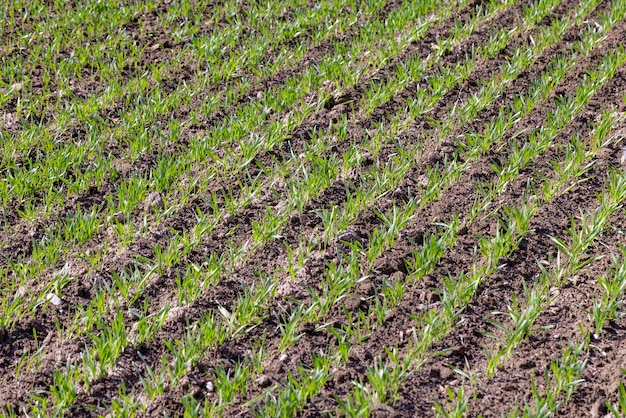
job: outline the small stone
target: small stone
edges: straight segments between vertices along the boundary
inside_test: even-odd
[[[13,91],[20,91],[22,89],[23,85],[23,83],[21,82],[16,82],[11,85],[10,88]]]
[[[164,202],[162,197],[160,193],[158,192],[151,192],[147,197],[145,206],[147,211],[154,211],[162,209],[164,206]]]
[[[206,388],[208,392],[214,392],[215,388],[213,383],[212,381],[208,381],[206,384]]]
[[[626,147],[623,147],[622,150],[622,155],[620,159],[620,164],[622,165],[626,165]]]
[[[361,238],[356,232],[351,229],[346,229],[346,230],[339,234],[337,239],[340,241],[351,243],[356,242],[354,241],[362,242]]]
[[[265,388],[271,385],[272,381],[270,377],[262,374],[254,381],[260,386],[258,387]]]
[[[47,300],[52,304],[55,306],[59,306],[62,305],[63,302],[61,298],[55,294],[51,293],[49,293],[46,297]]]

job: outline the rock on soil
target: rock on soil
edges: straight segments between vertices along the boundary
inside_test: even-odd
[[[63,302],[61,298],[58,296],[52,293],[49,293],[46,297],[47,300],[50,301],[51,304],[55,306],[61,306]]]

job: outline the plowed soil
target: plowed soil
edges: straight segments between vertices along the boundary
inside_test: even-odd
[[[350,227],[366,249],[374,229],[384,226],[378,215],[395,206],[404,207],[432,167],[463,159],[463,135],[481,131],[530,86],[556,56],[566,54],[586,28],[586,24],[572,27],[555,46],[549,48],[469,124],[457,127],[441,141],[432,141],[439,129],[430,122],[452,118],[455,106],[478,93],[485,82],[492,79],[517,45],[528,45],[536,31],[518,33],[495,58],[483,59],[467,79],[447,92],[429,112],[412,121],[402,135],[362,161],[360,168],[334,181],[299,212],[291,214],[279,234],[258,248],[202,292],[191,305],[178,306],[175,279],[191,263],[201,265],[209,255],[222,256],[232,247],[244,247],[268,207],[275,208],[290,192],[285,183],[274,183],[234,216],[224,219],[184,258],[153,281],[135,306],[125,306],[124,323],[130,331],[136,319],[130,310],[147,302],[150,314],[172,306],[163,326],[149,342],[126,347],[113,368],[86,390],[80,389],[70,411],[74,416],[95,416],[110,412],[111,403],[123,385],[128,393],[143,393],[142,381],[170,352],[165,342],[185,339],[187,331],[208,313],[232,308],[243,293],[265,277],[278,278],[276,298],[269,298],[260,324],[206,352],[198,363],[190,367],[183,381],[148,402],[145,416],[181,415],[186,394],[200,401],[217,396],[206,384],[214,381],[215,367],[229,367],[250,360],[256,343],[264,341],[263,373],[249,375],[246,394],[238,394],[224,412],[224,416],[251,416],[266,391],[284,387],[300,366],[310,367],[313,355],[337,348],[337,339],[319,323],[303,323],[295,344],[281,352],[281,319],[300,304],[311,305],[310,289],[318,289],[328,265],[350,251],[348,245],[335,238],[330,244],[316,246],[294,280],[288,276],[289,247],[297,247],[300,238],[318,236],[324,225],[318,212],[342,207],[366,171],[393,158],[398,142],[415,151],[415,163],[396,188],[378,197]],[[502,416],[532,400],[531,381],[543,379],[544,372],[572,341],[582,341],[581,329],[594,329],[589,313],[595,296],[602,292],[596,277],[611,274],[612,254],[621,254],[620,245],[626,245],[624,209],[620,209],[589,251],[589,257],[602,256],[555,290],[548,306],[537,319],[534,332],[521,343],[492,378],[485,374],[488,353],[497,347],[497,330],[489,320],[506,320],[495,312],[506,312],[514,294],[520,296],[558,253],[552,237],[567,239],[572,219],[594,210],[610,169],[622,170],[620,160],[626,126],[613,126],[608,145],[593,157],[584,180],[539,207],[531,221],[531,231],[513,253],[500,261],[501,269],[484,279],[456,321],[457,326],[428,349],[422,364],[414,365],[394,400],[371,409],[370,416],[434,416],[433,402],[447,402],[446,388],[464,388],[469,399],[467,416]],[[61,307],[47,306],[20,320],[0,338],[0,403],[20,412],[30,411],[36,391],[48,391],[55,372],[79,361],[90,340],[84,333],[68,340],[61,333],[93,298],[99,283],[113,283],[116,273],[144,269],[137,256],[155,259],[155,245],[166,247],[175,234],[184,234],[196,226],[196,212],[211,213],[210,197],[196,196],[119,251],[109,251],[97,270],[87,268],[80,251],[99,251],[105,241],[117,239],[107,228],[101,229],[85,243],[63,252],[55,266],[73,278],[63,289]],[[468,219],[470,208],[481,196],[477,187],[498,177],[492,166],[506,162],[512,152],[506,145],[512,137],[522,142],[552,114],[559,98],[571,97],[587,72],[626,39],[626,22],[618,23],[587,57],[580,59],[553,91],[503,137],[503,143],[478,158],[457,181],[417,211],[390,248],[375,261],[373,269],[331,312],[324,322],[340,324],[375,306],[386,283],[402,282],[411,274],[406,260],[423,245],[424,237],[439,230],[437,224]],[[227,191],[237,197],[251,178],[267,176],[262,169],[302,153],[313,134],[346,117],[349,133],[320,157],[341,156],[426,87],[437,68],[462,62],[470,49],[488,42],[494,32],[517,25],[525,5],[510,6],[485,23],[443,57],[439,63],[370,114],[360,107],[371,81],[391,79],[398,66],[410,59],[427,59],[437,41],[448,37],[456,22],[470,19],[481,2],[475,1],[444,22],[430,27],[425,37],[412,41],[403,51],[290,130],[289,139],[262,153],[243,171],[211,187],[218,197]],[[357,39],[363,22],[356,22],[350,32],[329,37],[310,49],[304,59],[264,79],[250,76],[252,87],[235,102],[188,125],[176,142],[142,155],[133,166],[123,165],[126,149],[113,141],[105,147],[120,163],[119,174],[79,194],[68,194],[65,206],[56,208],[51,217],[29,221],[20,218],[20,206],[4,208],[0,241],[0,265],[6,272],[3,281],[18,280],[11,270],[15,263],[28,264],[36,243],[79,206],[84,213],[94,209],[102,216],[120,184],[133,177],[150,175],[160,155],[182,156],[189,141],[223,122],[263,94],[298,76],[332,52],[332,44]],[[437,307],[446,279],[470,271],[482,238],[495,236],[498,218],[482,216],[460,228],[458,238],[427,276],[408,285],[402,298],[366,339],[351,346],[347,360],[334,369],[330,379],[298,414],[304,416],[335,416],[338,405],[389,347],[407,351],[417,320],[430,305]],[[587,365],[571,398],[558,409],[559,416],[603,416],[608,412],[605,402],[616,403],[626,361],[626,316],[612,319],[584,355]],[[518,206],[525,189],[551,173],[551,162],[564,158],[566,144],[577,134],[586,145],[603,110],[625,113],[626,68],[621,68],[558,134],[550,148],[530,162],[504,190],[491,207]],[[141,45],[149,45],[128,75],[130,81],[152,65],[172,58],[192,39],[174,42],[171,30],[154,23],[160,32],[152,33],[149,16],[139,16],[126,23],[125,30]],[[192,82],[198,71],[189,58],[164,78],[172,88]],[[156,122],[165,126],[170,119],[185,120],[205,99],[196,97]],[[95,70],[72,88],[87,98],[103,91]],[[2,110],[4,121],[0,128],[13,137],[19,135],[21,125],[11,120],[18,103],[9,101]],[[43,345],[45,349],[40,365],[15,373],[24,358]],[[577,3],[566,0],[539,24],[546,27],[559,16],[568,15]],[[157,222],[152,209],[142,206],[131,214],[130,223]],[[40,291],[56,272],[46,270],[35,283],[23,283],[25,291]],[[123,105],[106,114],[112,126],[122,123]],[[391,0],[373,19],[383,19],[403,2]],[[227,82],[207,86],[207,97],[229,88]],[[611,7],[604,1],[589,16],[590,23]],[[474,387],[454,368],[477,376]],[[37,69],[29,68],[32,86],[39,85]],[[41,114],[41,124],[51,124],[56,115]],[[230,23],[218,22],[205,30],[216,32]],[[75,126],[75,137],[85,135],[87,127]],[[297,42],[306,42],[313,35],[305,32]],[[284,118],[285,114],[270,115],[268,121]],[[274,61],[276,51],[268,53],[267,62]],[[167,2],[158,6],[167,14]],[[33,150],[31,157],[47,151]]]

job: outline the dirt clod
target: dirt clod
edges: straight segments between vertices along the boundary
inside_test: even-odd
[[[163,209],[164,203],[162,196],[159,192],[152,192],[146,197],[145,204],[145,210],[148,212]]]
[[[360,298],[356,297],[349,297],[344,300],[344,304],[345,308],[349,310],[353,310],[358,308],[361,302]]]
[[[357,286],[358,292],[363,295],[368,296],[372,294],[373,292],[373,284],[371,279],[365,279],[360,282]]]
[[[386,275],[392,275],[398,273],[396,272],[406,273],[407,269],[404,263],[404,260],[398,259],[392,258],[394,259],[382,259],[374,266],[374,270]]]
[[[271,385],[272,381],[270,377],[266,375],[262,374],[255,379],[255,381],[259,387],[264,388],[268,387]]]
[[[405,416],[402,414],[391,406],[381,403],[377,403],[372,406],[370,417],[375,418],[399,418]]]

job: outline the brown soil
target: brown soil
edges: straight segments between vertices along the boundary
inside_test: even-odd
[[[250,416],[255,405],[248,404],[274,384],[283,385],[300,364],[310,365],[312,353],[336,349],[336,340],[328,331],[314,331],[323,324],[302,324],[302,337],[283,355],[278,349],[281,338],[278,314],[292,311],[298,302],[311,303],[307,288],[317,289],[327,267],[347,248],[339,242],[315,248],[296,281],[290,281],[285,267],[289,264],[286,244],[297,247],[298,239],[318,234],[323,223],[315,211],[341,206],[364,172],[379,162],[383,166],[396,150],[393,142],[376,155],[366,157],[357,171],[335,181],[300,212],[291,214],[279,238],[269,241],[205,290],[191,306],[177,307],[175,276],[189,263],[201,265],[210,254],[223,255],[231,244],[242,244],[252,235],[252,224],[289,192],[283,183],[266,190],[236,216],[223,220],[187,257],[155,279],[134,306],[123,306],[127,330],[135,320],[129,310],[147,303],[152,314],[168,305],[173,307],[168,319],[150,342],[125,348],[113,370],[93,383],[89,391],[80,390],[71,412],[77,416],[93,416],[107,412],[123,384],[129,392],[141,393],[148,367],[155,369],[169,352],[164,342],[184,339],[187,330],[205,314],[234,306],[242,292],[264,277],[279,277],[278,295],[265,306],[266,315],[256,328],[207,352],[199,363],[190,368],[183,382],[147,404],[147,416],[181,415],[183,396],[212,400],[215,395],[206,389],[216,367],[247,361],[252,344],[265,338],[264,375],[250,375],[246,396],[237,396],[224,415]],[[554,292],[554,299],[535,324],[545,328],[527,337],[492,378],[485,376],[487,352],[496,346],[496,340],[485,334],[498,332],[488,320],[502,320],[493,313],[506,311],[513,294],[523,295],[523,283],[531,284],[540,272],[539,263],[557,255],[551,236],[565,238],[572,218],[595,209],[608,170],[619,167],[619,153],[626,127],[616,126],[610,144],[595,156],[587,180],[541,206],[531,221],[531,232],[515,252],[500,262],[504,267],[484,280],[449,334],[429,348],[423,365],[415,368],[400,388],[396,402],[376,407],[371,416],[432,416],[434,402],[446,403],[446,388],[465,388],[470,395],[468,416],[501,416],[531,400],[531,376],[542,387],[544,370],[572,342],[581,342],[580,326],[593,329],[588,313],[595,295],[601,291],[595,277],[609,274],[612,257],[626,241],[622,226],[626,216],[621,210],[609,221],[610,226],[589,251],[590,256],[605,255]],[[211,214],[210,205],[199,195],[121,252],[109,251],[101,269],[93,271],[77,258],[80,249],[98,248],[102,240],[110,239],[103,230],[82,247],[67,252],[57,266],[59,270],[67,263],[72,280],[63,290],[63,306],[46,306],[0,335],[0,404],[27,412],[31,394],[49,389],[55,371],[78,362],[89,340],[84,334],[69,340],[59,334],[93,298],[98,283],[112,281],[114,274],[143,268],[137,256],[154,258],[154,244],[166,245],[175,234],[189,231],[196,225],[196,210]],[[490,80],[515,47],[531,42],[533,32],[520,34],[494,59],[483,60],[468,80],[450,90],[426,116],[418,118],[398,139],[409,149],[416,149],[416,163],[399,185],[358,216],[351,228],[364,244],[382,222],[376,214],[404,203],[418,187],[428,167],[463,158],[457,139],[465,133],[479,131],[528,88],[554,57],[565,53],[584,28],[576,27],[567,32],[562,41],[548,50],[471,123],[458,129],[438,143],[426,140],[437,134],[431,120],[446,120],[454,106],[480,90],[482,81]],[[469,271],[481,237],[495,235],[496,220],[489,216],[464,226],[455,244],[423,280],[408,285],[403,298],[368,339],[352,347],[347,361],[339,366],[319,394],[310,399],[301,414],[305,416],[333,415],[339,404],[334,397],[345,398],[388,347],[406,352],[410,334],[426,303],[437,303],[445,278]],[[452,19],[431,28],[425,37],[414,42],[389,63],[291,131],[289,140],[261,155],[242,174],[215,185],[215,191],[230,190],[240,193],[239,184],[264,173],[258,168],[302,152],[313,132],[346,116],[350,134],[324,154],[341,157],[353,143],[406,104],[437,70],[433,69],[369,115],[357,106],[371,80],[390,79],[398,65],[414,57],[426,58],[432,51],[432,43],[449,35],[457,19],[465,22],[482,2],[477,0]],[[420,208],[390,249],[380,257],[368,279],[354,287],[341,306],[334,306],[326,322],[346,322],[346,313],[367,312],[380,296],[383,283],[407,279],[406,259],[422,245],[424,236],[437,230],[432,221],[449,222],[457,215],[462,219],[479,195],[475,186],[496,178],[491,166],[507,160],[511,150],[500,144],[472,164],[472,168],[435,200]],[[570,401],[558,410],[562,416],[604,416],[607,402],[616,402],[626,356],[626,318],[613,319],[584,355],[588,365]],[[564,156],[564,147],[576,133],[589,145],[592,128],[602,111],[610,107],[625,113],[626,69],[622,68],[560,133],[552,146],[524,169],[492,206],[517,205],[528,183],[536,184],[550,172],[550,163]],[[67,200],[51,219],[36,221],[34,225],[18,221],[17,208],[4,214],[5,234],[0,240],[0,267],[6,269],[13,262],[27,263],[33,251],[32,242],[45,238],[47,224],[60,221],[79,204],[84,212],[96,208],[104,215],[108,198],[122,179],[152,170],[159,150],[145,156],[119,178]],[[619,24],[586,59],[581,59],[551,94],[505,136],[505,142],[517,131],[520,144],[554,110],[557,97],[571,96],[587,71],[596,66],[601,56],[626,40],[626,23]],[[279,86],[328,54],[332,43],[358,37],[358,24],[353,32],[321,42],[301,63],[255,84],[232,108],[222,109],[186,133],[191,136],[224,120],[262,91]],[[442,58],[443,66],[463,61],[468,48],[485,43],[496,30],[514,26],[524,9],[522,5],[503,11]],[[46,351],[38,368],[15,373],[22,356],[34,353],[43,341]],[[55,272],[51,271],[24,287],[31,291],[41,290]],[[565,0],[541,26],[566,13],[576,4]],[[161,203],[152,203],[132,215],[136,223],[147,213],[161,209]],[[171,115],[183,120],[201,102],[194,101]],[[196,72],[193,67],[184,74],[171,74],[172,88]],[[451,369],[456,368],[477,376],[475,388]],[[391,0],[381,12],[381,18],[402,3]],[[102,86],[85,84],[85,95],[97,94]],[[592,14],[592,20],[611,6],[605,1]],[[174,144],[168,152],[173,156],[185,151]],[[142,57],[141,67],[161,57]],[[9,272],[6,280],[17,280],[16,274]],[[211,86],[208,93],[217,91],[223,86]],[[154,54],[172,55],[160,48]],[[136,30],[131,21],[126,30]]]

